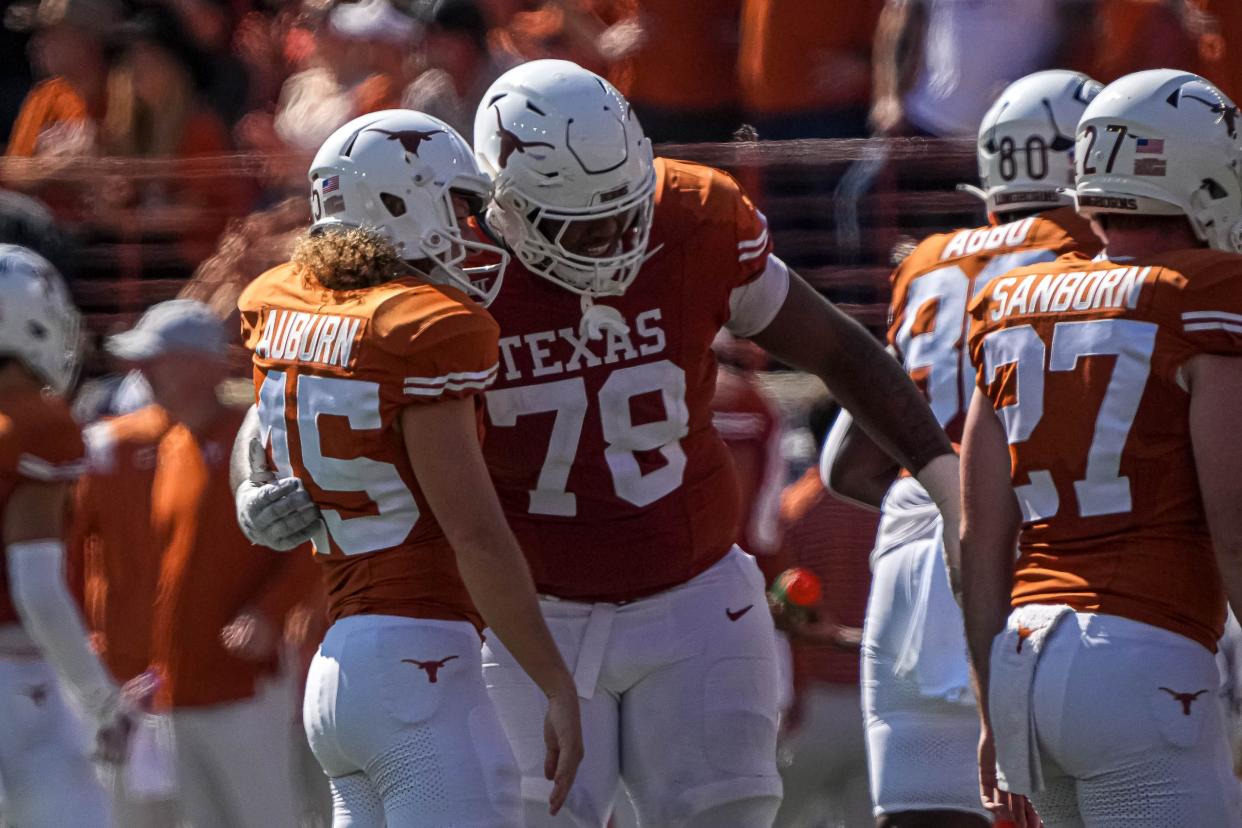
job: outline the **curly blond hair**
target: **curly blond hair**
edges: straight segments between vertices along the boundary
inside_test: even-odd
[[[308,276],[325,288],[342,291],[362,289],[382,284],[412,272],[392,243],[377,232],[366,227],[307,234],[298,241],[291,260],[301,267]]]

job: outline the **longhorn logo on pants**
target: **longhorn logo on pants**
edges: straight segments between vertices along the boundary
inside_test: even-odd
[[[429,661],[425,662],[412,659],[402,659],[401,662],[412,664],[426,672],[429,679],[429,683],[437,683],[438,677],[438,671],[450,661],[459,657],[456,655],[451,655],[438,661]]]
[[[1173,698],[1181,703],[1183,708],[1183,712],[1185,716],[1191,715],[1191,705],[1198,697],[1208,692],[1208,689],[1202,689],[1194,693],[1178,693],[1169,688],[1161,686],[1158,689],[1167,693]]]

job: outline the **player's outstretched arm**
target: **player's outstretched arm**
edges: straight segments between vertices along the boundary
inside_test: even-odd
[[[787,295],[775,317],[752,339],[772,354],[793,367],[818,375],[866,434],[903,466],[912,471],[941,511],[944,519],[945,554],[951,561],[957,555],[960,496],[957,458],[948,438],[915,385],[896,362],[864,328],[815,291],[795,273],[790,270]]]
[[[550,700],[545,729],[548,750],[544,774],[555,783],[549,806],[554,815],[565,801],[583,753],[576,687],[539,610],[533,581],[519,546],[507,524],[487,470],[478,438],[474,399],[462,398],[406,407],[401,414],[401,428],[411,465],[429,506],[455,552],[460,575],[485,622]]]
[[[826,439],[820,459],[820,475],[825,487],[837,497],[874,510],[880,509],[884,497],[901,468],[854,423],[849,411],[841,410]]]
[[[898,364],[862,326],[846,315],[791,271],[787,296],[772,322],[752,339],[770,353],[794,367],[820,376],[831,392],[869,436],[905,467],[916,473],[939,456],[952,454],[952,446],[921,394]]]
[[[1235,614],[1242,618],[1242,474],[1242,442],[1236,438],[1237,403],[1242,397],[1242,358],[1199,354],[1184,365],[1190,388],[1190,431],[1201,494],[1215,553],[1228,601]]]
[[[130,721],[118,686],[90,646],[87,630],[64,577],[65,548],[63,541],[67,483],[22,482],[14,489],[5,506],[3,520],[3,543],[6,555],[11,598],[27,632],[95,723],[100,758],[112,762],[124,761]]]
[[[294,477],[279,478],[269,465],[260,439],[261,427],[256,406],[251,405],[235,439],[230,458],[229,484],[234,494],[238,523],[244,534],[252,543],[279,551],[288,551],[312,539],[321,525],[319,512],[300,480]]]

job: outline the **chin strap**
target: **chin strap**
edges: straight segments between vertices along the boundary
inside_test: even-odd
[[[987,198],[987,193],[979,187],[969,184],[962,183],[955,186],[957,191],[971,194],[986,202]]]
[[[617,309],[610,306],[595,304],[591,296],[583,295],[581,299],[582,317],[579,328],[579,335],[592,340],[598,340],[602,339],[606,330],[611,330],[620,336],[628,334],[630,330],[623,317]]]

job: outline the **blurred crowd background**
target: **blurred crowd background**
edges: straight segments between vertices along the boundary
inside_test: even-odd
[[[778,251],[822,289],[872,323],[881,323],[890,253],[907,237],[979,220],[978,205],[950,184],[974,179],[970,139],[989,101],[1005,84],[1031,71],[1055,66],[1080,69],[1105,82],[1137,69],[1168,65],[1200,71],[1235,97],[1242,91],[1242,3],[1228,0],[649,0],[0,0],[0,133],[7,147],[0,171],[0,212],[9,222],[54,223],[61,247],[51,255],[71,279],[96,335],[131,321],[146,305],[188,291],[227,310],[233,286],[283,258],[291,234],[306,222],[304,171],[312,151],[336,127],[359,114],[402,105],[443,117],[470,139],[477,99],[496,76],[518,62],[547,56],[570,59],[608,76],[631,100],[660,152],[727,167],[754,194],[772,220]]]
[[[149,393],[97,347],[103,336],[129,326],[149,305],[180,296],[206,301],[235,333],[235,299],[246,281],[284,260],[310,220],[305,174],[313,150],[337,127],[362,113],[396,107],[417,108],[446,120],[470,140],[477,101],[497,75],[525,59],[565,57],[607,76],[629,97],[660,154],[722,166],[738,177],[768,215],[780,257],[878,334],[884,331],[891,265],[927,233],[984,222],[982,204],[954,185],[976,180],[974,134],[985,110],[1002,87],[1029,72],[1057,66],[1085,71],[1103,83],[1144,68],[1171,66],[1199,71],[1236,99],[1242,94],[1242,2],[1235,0],[334,0],[0,0],[0,240],[30,245],[52,260],[69,279],[93,342],[76,411],[84,422],[142,407]],[[817,381],[771,368],[755,347],[723,339],[715,423],[735,453],[751,510],[739,542],[767,560],[768,575],[792,564],[812,567],[829,586],[829,601],[856,646],[869,584],[868,559],[876,517],[828,497],[812,464],[835,411]],[[779,826],[870,825],[858,688],[858,657],[846,640],[843,651],[795,647],[782,754],[787,800]],[[296,616],[291,640],[304,649],[322,622],[311,609]],[[135,601],[148,607],[161,553],[153,551]],[[311,767],[304,802],[322,818],[322,777]],[[105,631],[108,620],[91,608],[90,549],[87,545],[86,604],[92,630]],[[222,525],[232,521],[231,501],[220,479],[215,504]],[[131,484],[148,493],[157,463],[143,461]],[[166,423],[134,443],[147,454],[164,438]],[[244,377],[249,358],[235,342],[233,372]],[[146,523],[112,507],[96,511],[136,526]],[[286,715],[294,735],[296,710],[289,694]],[[117,480],[104,476],[101,489],[123,492]],[[292,736],[305,765],[305,742]],[[127,670],[141,670],[146,650]],[[253,391],[241,380],[239,401]]]

